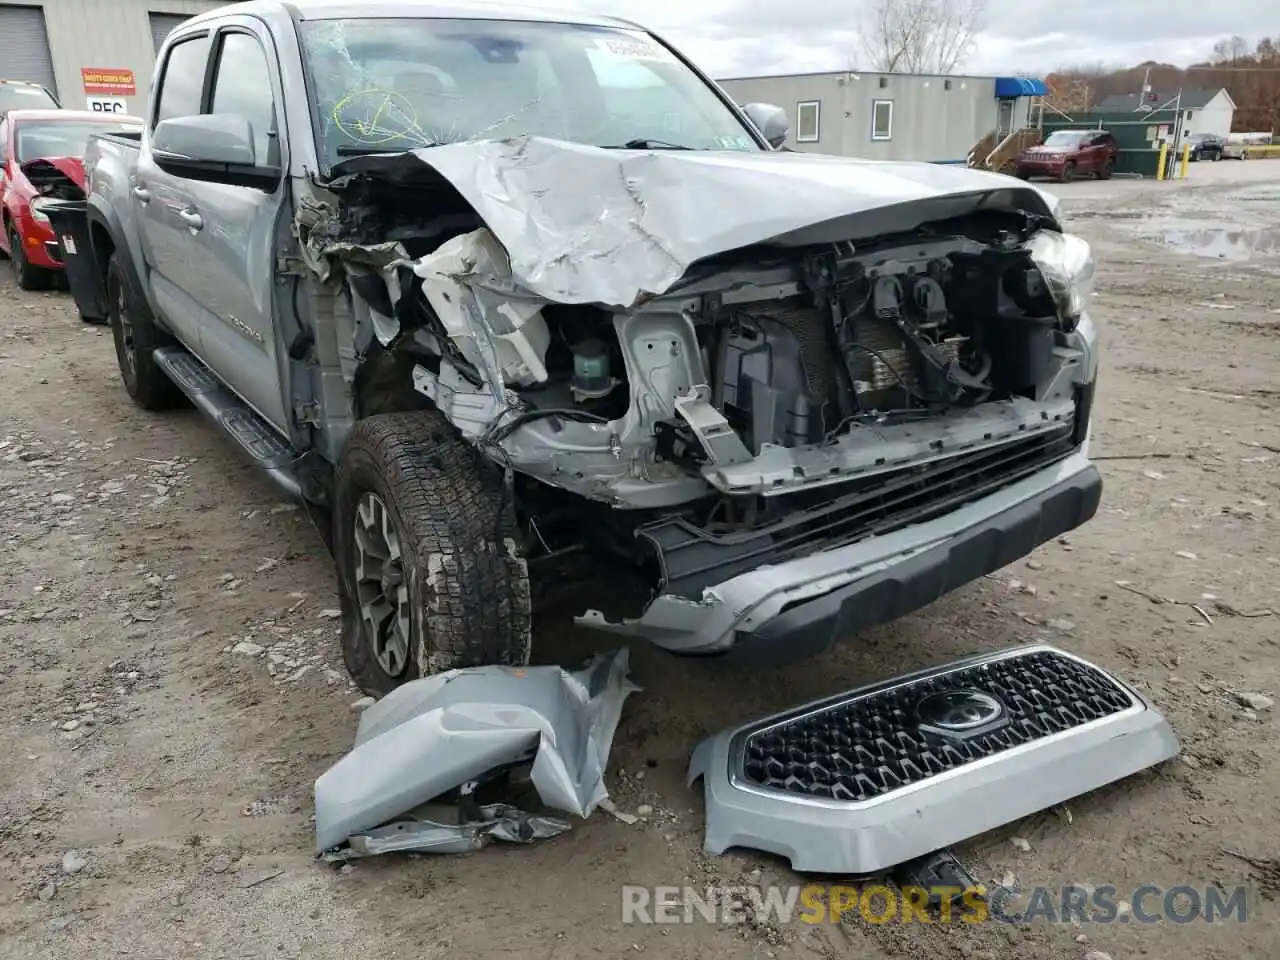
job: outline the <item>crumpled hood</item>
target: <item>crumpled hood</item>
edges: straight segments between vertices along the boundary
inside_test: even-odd
[[[403,183],[435,174],[451,183],[472,206],[510,255],[512,279],[551,302],[626,305],[669,290],[697,260],[756,244],[799,245],[863,237],[911,229],[924,222],[966,214],[982,208],[1021,210],[1053,218],[1052,206],[1043,191],[1001,174],[922,162],[883,162],[791,152],[721,152],[654,150],[610,150],[544,138],[530,137],[509,140],[463,142],[392,155],[357,157],[335,168],[335,187],[348,175],[366,173]]]
[[[70,179],[83,190],[86,186],[86,175],[82,157],[45,157],[28,160],[21,165],[24,173],[34,164],[47,164],[53,167]]]

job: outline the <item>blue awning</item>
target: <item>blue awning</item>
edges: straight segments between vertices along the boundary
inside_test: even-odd
[[[995,79],[995,97],[1000,98],[1014,98],[1026,96],[1044,96],[1048,93],[1047,86],[1042,80],[1024,77],[1000,77]]]

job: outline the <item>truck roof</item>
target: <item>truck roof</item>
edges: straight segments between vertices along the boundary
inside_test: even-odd
[[[475,2],[471,0],[438,0],[432,3],[420,0],[293,0],[247,0],[239,3],[229,4],[196,16],[186,23],[191,24],[231,15],[253,15],[257,13],[287,13],[299,20],[317,20],[359,18],[398,18],[415,19],[444,18],[535,21],[595,26],[609,26],[637,28],[638,24],[619,18],[506,3]]]
[[[142,124],[143,119],[131,115],[99,112],[83,110],[55,109],[17,109],[6,112],[11,122],[28,121],[59,121],[74,122],[97,121],[107,124],[124,122]]]

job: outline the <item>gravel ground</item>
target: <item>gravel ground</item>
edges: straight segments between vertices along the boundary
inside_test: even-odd
[[[650,808],[634,826],[599,813],[554,842],[451,858],[388,858],[337,870],[312,859],[311,782],[349,747],[357,716],[337,648],[333,575],[317,533],[191,409],[156,418],[133,409],[120,386],[108,335],[79,321],[66,294],[24,294],[0,281],[0,811],[0,956],[7,958],[411,958],[513,954],[565,958],[650,953],[665,957],[902,957],[1064,960],[1276,957],[1280,782],[1275,714],[1280,510],[1280,255],[1268,224],[1280,223],[1280,163],[1197,164],[1188,183],[1081,183],[1059,188],[1078,229],[1096,243],[1104,359],[1093,446],[1107,481],[1102,510],[1089,525],[1009,569],[813,661],[764,675],[633,647],[633,675],[645,689],[627,702],[609,785],[622,811]],[[873,925],[848,915],[841,924],[623,925],[621,884],[794,883],[778,862],[748,854],[711,858],[701,852],[701,798],[681,781],[689,750],[698,738],[737,721],[894,673],[1036,638],[1047,638],[1113,669],[1149,693],[1173,720],[1186,752],[1174,763],[967,844],[956,853],[985,882],[1112,884],[1122,892],[1146,883],[1253,887],[1245,925]],[[537,661],[575,664],[609,637],[545,624],[534,642]]]

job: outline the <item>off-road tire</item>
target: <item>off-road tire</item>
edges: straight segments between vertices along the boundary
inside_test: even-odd
[[[49,289],[51,278],[50,271],[30,264],[21,245],[21,239],[16,230],[11,228],[9,232],[11,268],[16,284],[21,290],[31,292]]]
[[[1067,162],[1062,169],[1060,176],[1060,182],[1065,183],[1071,182],[1075,179],[1076,165],[1074,162]]]
[[[378,697],[410,680],[454,668],[490,664],[527,665],[531,640],[530,587],[526,562],[515,553],[513,506],[506,502],[500,475],[436,410],[376,415],[357,422],[346,443],[335,474],[332,543],[338,572],[343,620],[342,645],[347,669],[361,690]],[[362,624],[356,588],[358,549],[354,539],[358,505],[367,493],[375,495],[384,505],[399,542],[411,624],[406,663],[393,677],[378,661],[368,630]]]
[[[1097,174],[1099,180],[1110,180],[1113,174],[1115,166],[1115,161],[1111,160],[1108,160]]]
[[[107,320],[110,327],[123,383],[129,396],[139,407],[151,411],[161,411],[178,405],[183,399],[182,393],[155,362],[152,353],[158,347],[174,345],[175,341],[156,326],[152,313],[139,291],[135,290],[119,253],[113,253],[108,263],[106,274]],[[132,365],[127,357],[131,352],[133,357]]]

